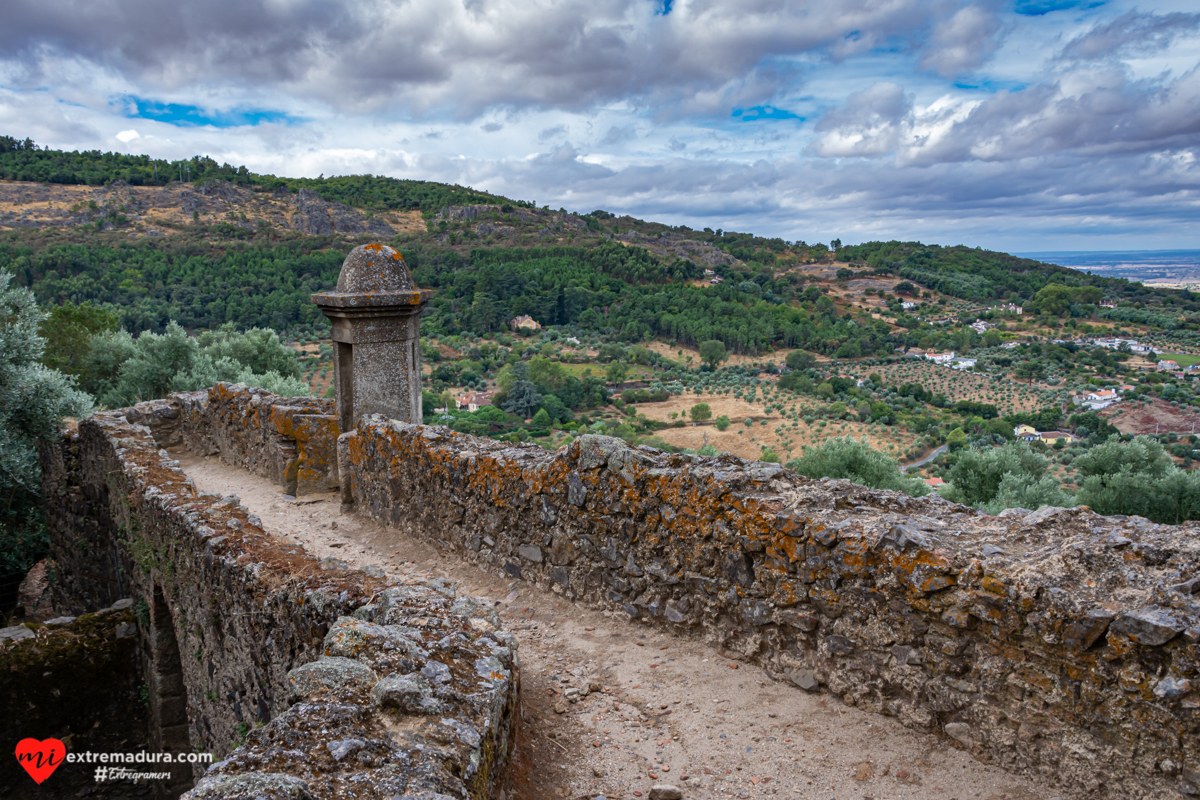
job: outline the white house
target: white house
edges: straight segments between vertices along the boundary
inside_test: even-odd
[[[982,320],[980,320],[970,325],[971,328],[981,335],[994,326],[992,324]]]
[[[976,358],[959,357],[951,360],[948,364],[951,368],[959,370],[965,370],[974,368],[978,362]]]
[[[931,352],[926,353],[924,357],[928,360],[930,360],[940,364],[945,364],[953,360],[956,355],[954,351],[950,351],[943,353]]]
[[[1092,392],[1085,396],[1083,404],[1093,410],[1097,410],[1105,408],[1115,403],[1120,401],[1121,397],[1116,391],[1108,389]]]
[[[901,306],[903,310],[911,310],[916,308],[918,304],[914,302],[910,301],[902,301]]]

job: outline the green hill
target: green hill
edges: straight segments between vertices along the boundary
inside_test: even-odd
[[[689,345],[716,338],[734,352],[754,354],[790,346],[838,357],[884,356],[928,338],[935,329],[912,318],[879,319],[879,296],[845,291],[848,281],[870,279],[886,288],[903,279],[930,293],[927,302],[940,301],[946,312],[1008,301],[1028,304],[1050,285],[1057,317],[1133,322],[1168,329],[1197,330],[1200,304],[1194,294],[1092,275],[995,251],[907,242],[872,242],[839,248],[725,231],[699,231],[595,211],[582,216],[459,186],[364,175],[294,179],[259,174],[200,156],[179,163],[114,153],[56,151],[13,137],[0,137],[0,179],[25,182],[0,186],[0,227],[7,246],[0,248],[0,266],[32,288],[43,306],[86,301],[115,309],[128,331],[163,330],[172,318],[191,329],[264,326],[299,335],[320,335],[326,323],[307,298],[334,285],[343,254],[364,241],[390,241],[407,255],[420,282],[438,291],[422,326],[429,334],[487,333],[519,314],[629,342],[653,338]],[[706,267],[725,279],[720,285],[707,286]],[[1100,298],[1120,303],[1120,308],[1099,312]]]

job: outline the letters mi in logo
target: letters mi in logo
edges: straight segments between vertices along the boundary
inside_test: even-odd
[[[62,741],[55,739],[48,739],[40,741],[32,738],[27,738],[22,740],[17,744],[15,752],[18,761],[33,779],[39,785],[48,778],[65,759],[65,747]]]

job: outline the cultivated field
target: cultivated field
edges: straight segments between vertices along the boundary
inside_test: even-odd
[[[695,404],[703,402],[710,405],[714,419],[722,415],[730,417],[731,423],[727,430],[721,432],[710,422],[694,426],[688,422],[683,428],[668,428],[654,434],[672,446],[697,449],[707,443],[719,450],[749,459],[759,459],[764,447],[770,447],[784,460],[800,456],[803,445],[816,445],[831,437],[850,435],[857,439],[865,435],[871,446],[898,458],[916,439],[913,434],[886,426],[851,421],[817,420],[811,424],[790,417],[804,407],[817,408],[822,407],[810,398],[788,402],[782,412],[774,407],[767,413],[764,405],[773,405],[773,401],[751,403],[739,398],[707,393],[698,395],[689,392],[660,403],[641,403],[636,409],[650,419],[670,422],[672,411],[678,415],[677,419],[686,419],[687,412]],[[753,420],[750,426],[745,425],[745,419]]]
[[[911,361],[882,367],[860,368],[854,371],[857,377],[864,378],[871,372],[878,372],[889,386],[907,383],[919,383],[934,394],[942,393],[951,401],[967,400],[995,404],[1002,415],[1038,409],[1046,405],[1049,399],[1044,396],[1048,388],[1035,383],[1032,387],[1011,377],[999,378],[984,374],[956,370],[924,360],[912,359]]]

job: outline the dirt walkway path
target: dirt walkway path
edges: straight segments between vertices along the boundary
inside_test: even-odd
[[[762,668],[729,661],[699,642],[664,633],[617,614],[585,608],[505,576],[492,575],[446,551],[411,539],[364,516],[341,514],[335,494],[289,500],[267,480],[221,464],[217,459],[174,453],[201,491],[238,495],[270,533],[295,542],[317,558],[337,557],[353,568],[373,564],[384,568],[393,580],[416,581],[439,577],[457,581],[460,592],[500,599],[502,618],[520,640],[524,705],[517,758],[506,794],[508,800],[648,797],[652,785],[669,782],[682,789],[685,800],[782,797],[812,800],[890,800],[915,799],[1047,800],[1057,793],[994,767],[980,763],[941,740],[905,729],[894,720],[848,707],[830,694],[809,694],[774,679]]]

